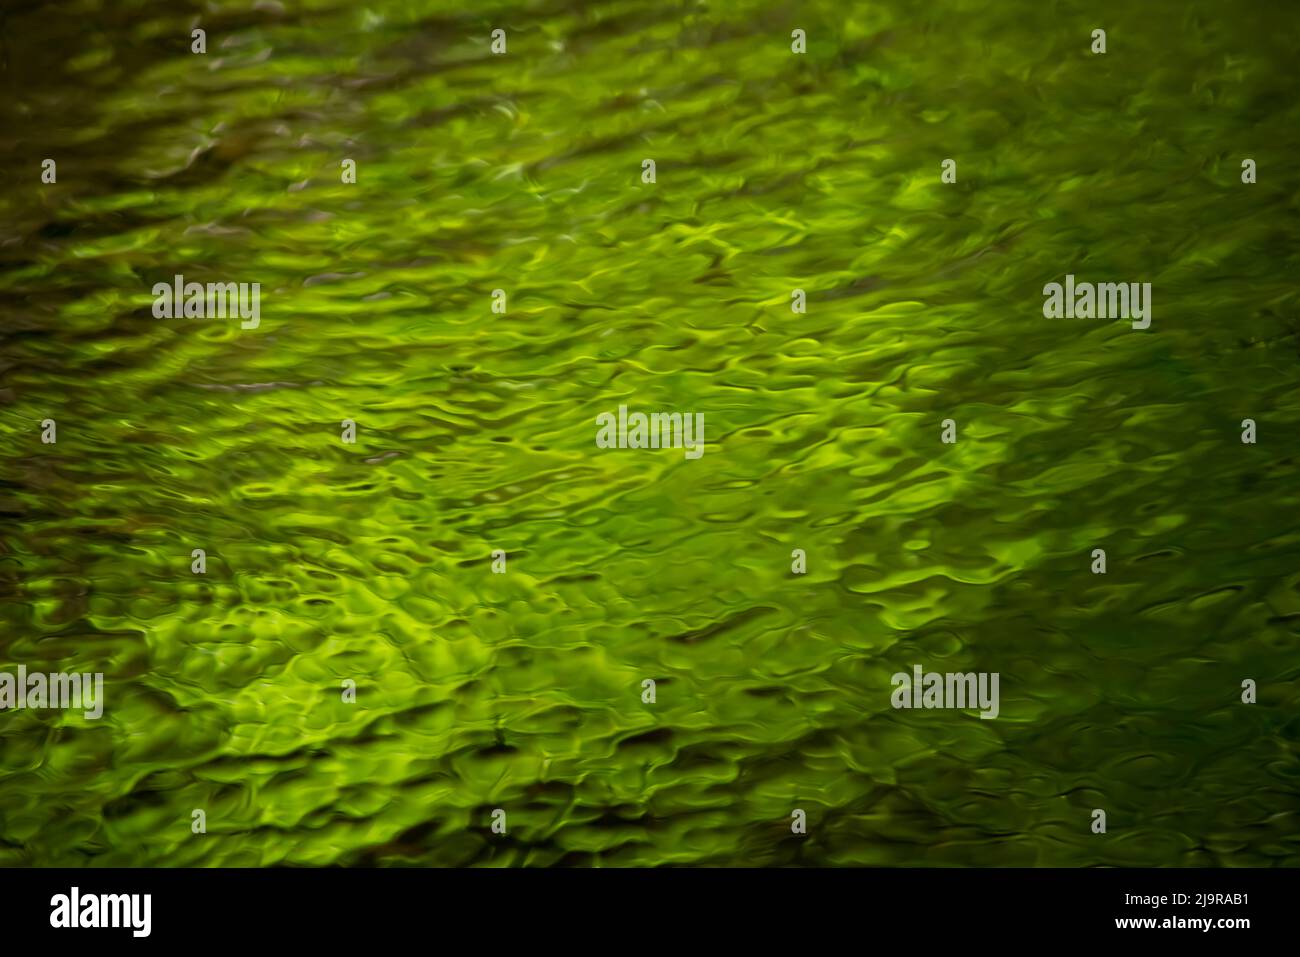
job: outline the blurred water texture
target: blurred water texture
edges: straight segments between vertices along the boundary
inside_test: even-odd
[[[106,715],[24,710],[0,713],[0,865],[1297,865],[1300,591],[1300,326],[1296,312],[1300,111],[1294,55],[1300,7],[1259,3],[563,2],[212,4],[119,0],[15,2],[0,13],[0,204],[0,669],[104,671]],[[1001,715],[891,709],[889,676],[912,668],[1000,673]],[[596,450],[595,416],[618,408],[705,413],[707,452]],[[1153,283],[1153,324],[1042,318],[1043,284],[1077,279]],[[196,282],[261,282],[262,323],[153,318],[151,287],[179,273]],[[207,576],[190,574],[191,549],[207,549]],[[40,444],[42,419],[58,421],[58,445]],[[40,184],[42,158],[58,160],[58,183]],[[942,419],[958,422],[958,444],[939,444]],[[1095,547],[1108,550],[1108,574],[1088,572]],[[1092,808],[1107,810],[1109,834],[1091,834]],[[207,30],[207,55],[189,52],[193,27]],[[791,834],[792,809],[807,810],[809,834]],[[1245,417],[1259,422],[1259,444],[1240,443]],[[1240,183],[1244,157],[1257,160],[1259,184]],[[1239,702],[1244,678],[1259,682],[1258,704]],[[790,54],[792,29],[807,30],[808,53]],[[191,810],[206,810],[208,834],[191,835]],[[958,161],[958,183],[939,183],[944,158]],[[1095,27],[1108,30],[1108,53],[1089,52]],[[794,548],[807,550],[808,574],[790,574]],[[508,574],[491,574],[492,549],[508,552]],[[508,54],[488,50],[495,27],[507,30]],[[339,442],[342,419],[359,424],[356,445]],[[791,313],[793,288],[808,290],[807,314]],[[508,834],[490,833],[496,807],[508,811]],[[356,185],[339,181],[343,158],[357,161]],[[642,159],[657,161],[657,184],[641,183]]]

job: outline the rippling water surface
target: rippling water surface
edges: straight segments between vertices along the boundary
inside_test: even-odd
[[[0,167],[0,670],[104,672],[104,718],[48,709],[0,712],[0,863],[11,865],[548,864],[1268,865],[1297,863],[1300,590],[1300,330],[1296,296],[1300,137],[1295,8],[1258,3],[437,2],[200,4],[127,0],[46,5],[19,1],[0,14]],[[999,672],[1002,714],[891,709],[889,676],[919,663],[929,670]],[[596,449],[595,416],[618,408],[704,413],[706,453]],[[1151,281],[1152,325],[1042,318],[1044,282]],[[262,322],[153,318],[151,286],[178,273],[198,282],[260,282]],[[207,29],[208,54],[189,53],[193,26]],[[1241,158],[1257,160],[1259,183],[1240,183]],[[1088,572],[1095,547],[1108,550],[1107,575]],[[942,159],[957,159],[958,183],[939,183]],[[1109,31],[1105,56],[1088,51],[1095,27]],[[1107,810],[1108,834],[1091,834],[1091,809]],[[791,834],[791,809],[807,811],[808,835]],[[808,31],[808,53],[790,54],[792,29]],[[57,184],[39,183],[44,157],[57,159]],[[507,55],[489,52],[493,28],[507,30]],[[208,551],[207,575],[190,573],[193,548]],[[1240,443],[1245,417],[1258,421],[1258,445]],[[508,811],[508,834],[491,833],[492,809]],[[943,419],[957,421],[957,445],[939,443]],[[1240,703],[1245,678],[1259,682],[1258,704]],[[192,810],[206,810],[208,834],[191,834]],[[791,574],[793,549],[807,551],[807,575]],[[807,314],[790,311],[793,288],[807,290]],[[57,420],[57,445],[40,443],[45,418]]]

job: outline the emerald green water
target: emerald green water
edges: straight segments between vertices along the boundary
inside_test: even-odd
[[[117,1],[10,7],[0,20],[6,96],[0,106],[0,670],[104,672],[104,718],[55,709],[0,711],[0,865],[1297,865],[1300,586],[1300,325],[1296,313],[1300,109],[1294,59],[1300,9],[1253,3],[432,2],[223,5]],[[890,675],[913,668],[1000,673],[1001,714],[891,708]],[[595,417],[618,408],[705,413],[705,453],[597,449]],[[1153,283],[1152,324],[1043,318],[1043,284],[1079,280]],[[261,282],[261,322],[153,318],[151,286],[178,273],[197,282]],[[208,30],[206,56],[188,52],[195,23]],[[1092,548],[1107,549],[1106,575],[1090,573]],[[1241,419],[1257,420],[1258,444],[1241,443]],[[509,35],[504,57],[488,51],[494,27]],[[807,54],[790,53],[792,29],[807,30]],[[191,574],[193,548],[207,550],[207,575]],[[791,834],[792,809],[807,811],[808,834]],[[1107,29],[1107,54],[1089,52],[1095,27]],[[44,157],[58,161],[56,184],[39,181]],[[1091,833],[1092,809],[1107,810],[1108,833]],[[939,182],[943,159],[957,160],[957,183]],[[807,290],[807,314],[790,311],[792,289]],[[793,549],[807,551],[807,575],[791,574]],[[1244,157],[1257,161],[1258,183],[1240,182]]]

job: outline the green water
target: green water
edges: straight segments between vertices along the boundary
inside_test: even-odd
[[[0,168],[0,670],[104,672],[105,716],[50,709],[0,712],[0,865],[1266,865],[1299,863],[1300,385],[1297,7],[1262,3],[575,2],[222,4],[89,0],[59,7],[20,2],[0,17]],[[1045,320],[1041,287],[1065,278],[1153,283],[1151,328],[1116,320]],[[1000,673],[1001,712],[892,709],[890,675],[913,668]],[[595,416],[618,408],[704,413],[706,452],[597,449]],[[260,282],[261,322],[153,318],[151,286],[179,274],[198,282]],[[194,25],[207,29],[207,54],[189,52]],[[1257,420],[1258,444],[1241,443],[1241,419]],[[507,30],[507,54],[489,52],[494,27]],[[1107,574],[1090,573],[1092,549],[1107,550]],[[792,29],[807,31],[807,54],[790,53]],[[40,183],[44,157],[57,159],[57,183]],[[957,160],[957,183],[939,182],[943,159]],[[1257,161],[1258,183],[1240,182],[1244,157]],[[192,549],[207,551],[207,574],[191,573]],[[1093,808],[1107,811],[1107,834],[1091,833]],[[1258,703],[1242,704],[1242,680],[1258,682]]]

